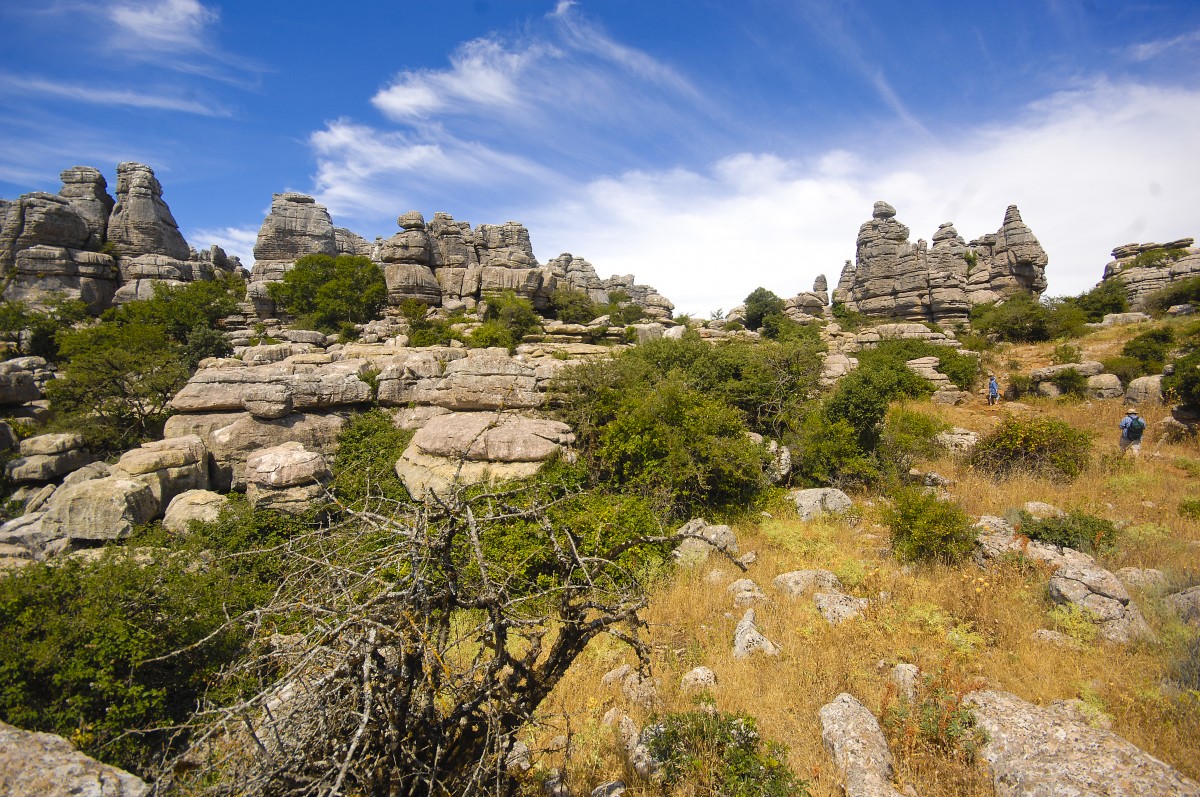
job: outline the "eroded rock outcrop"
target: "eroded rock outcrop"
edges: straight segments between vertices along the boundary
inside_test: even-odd
[[[896,219],[896,210],[886,202],[875,202],[872,219],[861,226],[857,239],[855,263],[847,262],[833,296],[834,303],[843,303],[848,309],[868,315],[945,322],[965,319],[971,305],[999,300],[1021,290],[1038,294],[1046,288],[1045,268],[1049,258],[1014,206],[1008,207],[1000,230],[967,243],[950,222],[940,225],[930,247],[923,239],[912,245],[909,240],[909,228]]]
[[[1130,307],[1136,310],[1144,309],[1146,297],[1177,281],[1200,275],[1200,248],[1194,247],[1194,238],[1185,238],[1163,243],[1150,242],[1126,244],[1112,249],[1113,260],[1106,265],[1103,276],[1105,281],[1118,279],[1123,283],[1129,299]]]
[[[45,797],[144,797],[150,794],[150,787],[139,778],[125,771],[102,763],[79,752],[66,739],[49,733],[31,732],[0,722],[0,793],[13,796],[22,795]]]
[[[148,254],[159,254],[180,260],[187,260],[190,256],[190,248],[179,231],[178,225],[162,197],[162,187],[150,166],[133,162],[124,162],[117,166],[116,202],[109,219],[107,236],[123,257],[132,258]]]
[[[1069,716],[1064,712],[1041,708],[1002,691],[971,692],[965,699],[988,738],[981,752],[993,771],[993,784],[999,797],[1030,797],[1034,795],[1088,795],[1092,797],[1125,797],[1130,794],[1148,797],[1184,797],[1200,795],[1200,785],[1112,732],[1090,726]]]
[[[893,758],[882,730],[876,718],[862,703],[848,693],[841,693],[832,702],[822,707],[819,712],[822,729],[822,741],[842,773],[844,790],[847,797],[903,797],[891,784],[894,766]]]

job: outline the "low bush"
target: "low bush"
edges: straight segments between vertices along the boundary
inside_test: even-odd
[[[45,302],[45,310],[32,310],[24,302],[9,300],[0,302],[0,338],[19,345],[12,353],[43,357],[52,362],[59,361],[58,333],[89,317],[87,305],[78,299],[53,298]]]
[[[1075,297],[1066,298],[1061,301],[1064,306],[1073,307],[1083,312],[1087,322],[1100,322],[1105,314],[1127,312],[1129,308],[1127,291],[1124,283],[1119,277],[1103,281],[1094,288]]]
[[[1176,281],[1149,295],[1144,302],[1145,307],[1152,312],[1162,312],[1175,305],[1200,303],[1200,276],[1195,276],[1187,279]]]
[[[484,323],[471,333],[466,342],[475,348],[502,347],[512,350],[525,336],[540,328],[540,320],[530,300],[519,297],[512,291],[506,291],[500,294],[486,296]]]
[[[789,442],[792,455],[794,481],[805,484],[837,487],[843,489],[870,484],[879,479],[881,474],[876,459],[861,447],[857,430],[844,418],[831,418],[819,407],[812,410],[798,426],[793,437]]]
[[[906,474],[916,459],[937,456],[942,450],[935,440],[937,434],[949,428],[949,424],[922,412],[899,405],[893,405],[888,409],[882,427],[878,449],[879,459],[896,475]]]
[[[976,332],[997,340],[1011,342],[1038,342],[1061,338],[1077,337],[1087,332],[1088,313],[1071,300],[1061,300],[1041,301],[1029,293],[1017,293],[1001,303],[987,303],[974,306],[969,313],[972,327]]]
[[[1105,358],[1100,361],[1104,368],[1104,373],[1110,373],[1118,377],[1124,385],[1128,385],[1129,382],[1147,373],[1142,363],[1133,357],[1123,356]]]
[[[744,714],[731,714],[723,712],[696,711],[668,714],[654,723],[648,746],[652,756],[662,763],[662,785],[670,791],[685,787],[688,794],[707,794],[728,797],[787,797],[808,795],[808,785],[787,768],[785,761],[787,750],[778,744],[763,742],[752,717]]]
[[[1122,349],[1122,355],[1135,360],[1140,364],[1142,371],[1140,375],[1161,373],[1171,348],[1175,341],[1175,335],[1170,327],[1160,327],[1140,334],[1128,341]]]
[[[782,315],[785,305],[784,300],[769,290],[759,287],[746,297],[743,304],[745,309],[745,325],[748,329],[756,330],[763,326],[764,319],[773,315]]]
[[[1140,253],[1125,264],[1124,269],[1163,267],[1180,259],[1188,254],[1187,249],[1154,248]]]
[[[1174,394],[1181,403],[1190,407],[1200,407],[1200,348],[1175,360],[1173,373],[1163,379],[1163,389]]]
[[[576,324],[585,324],[601,314],[586,292],[565,287],[560,287],[553,292],[550,298],[550,311],[556,319],[565,323]]]
[[[1178,506],[1178,514],[1182,517],[1194,520],[1200,520],[1200,499],[1183,499]]]
[[[1118,532],[1112,521],[1079,511],[1073,511],[1062,517],[1034,518],[1023,511],[1019,517],[1019,531],[1030,538],[1050,544],[1087,552],[1107,552],[1115,547]]]
[[[887,358],[888,349],[881,348],[882,352],[860,352],[860,366],[841,379],[825,404],[825,416],[832,419],[844,419],[855,429],[861,447],[867,451],[873,451],[878,441],[879,428],[892,401],[904,398],[922,398],[934,392],[931,383],[918,375],[900,361]]]
[[[999,477],[1025,472],[1050,478],[1071,480],[1079,476],[1090,460],[1092,440],[1089,434],[1057,419],[1040,417],[1024,418],[1008,414],[995,429],[980,440],[971,455],[970,462],[973,467]]]
[[[1070,343],[1062,343],[1055,347],[1051,354],[1051,363],[1055,365],[1074,363],[1079,363],[1082,359],[1081,351],[1079,347]]]
[[[897,489],[893,494],[891,506],[884,512],[883,521],[889,527],[893,549],[902,561],[933,560],[948,562],[958,561],[972,550],[978,533],[964,510],[954,502],[939,499],[937,495],[923,488],[908,486]]]
[[[1050,381],[1060,392],[1064,396],[1082,398],[1086,396],[1089,378],[1076,369],[1066,369],[1054,375]]]
[[[284,275],[282,281],[268,284],[269,297],[294,318],[302,319],[305,325],[331,334],[336,332],[342,322],[364,323],[375,319],[387,302],[387,286],[382,270],[367,257],[346,255],[333,256],[312,254],[300,258]]]
[[[392,419],[386,412],[376,409],[352,417],[340,435],[333,467],[333,492],[341,502],[355,509],[364,509],[372,502],[381,499],[393,501],[408,501],[408,493],[395,471],[396,462],[413,436],[413,432],[396,428]]]
[[[921,757],[921,748],[931,748],[936,755],[960,758],[968,765],[974,763],[981,749],[989,740],[987,733],[980,727],[974,714],[964,702],[966,696],[978,684],[969,684],[944,668],[925,676],[914,701],[900,700],[886,702],[882,714],[882,726],[908,759]]]
[[[419,347],[449,345],[452,340],[462,340],[462,336],[447,319],[428,317],[429,306],[417,299],[407,299],[400,302],[399,309],[409,328],[408,337],[410,346]]]

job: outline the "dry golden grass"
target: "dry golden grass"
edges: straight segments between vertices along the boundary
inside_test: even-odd
[[[1160,641],[1119,647],[1094,639],[1073,650],[1034,641],[1033,631],[1056,626],[1045,590],[1049,572],[1029,565],[901,565],[887,550],[887,531],[880,523],[879,498],[856,496],[863,517],[855,522],[800,522],[786,505],[736,527],[741,549],[759,553],[748,573],[768,596],[756,606],[759,629],[784,650],[777,658],[732,659],[733,630],[742,614],[724,588],[742,575],[731,563],[714,559],[661,580],[646,613],[659,692],[658,713],[695,709],[695,698],[679,690],[680,676],[698,664],[713,668],[720,682],[713,695],[717,709],[753,715],[764,737],[788,745],[792,769],[809,782],[812,795],[840,795],[840,777],[822,746],[818,710],[842,691],[850,692],[879,716],[895,701],[889,670],[898,662],[913,662],[926,674],[941,672],[963,689],[985,685],[1009,691],[1038,705],[1075,697],[1109,720],[1113,731],[1193,778],[1200,778],[1200,701],[1165,686],[1171,659],[1179,656],[1187,633],[1162,605],[1160,593],[1134,595]],[[1145,408],[1150,431],[1139,460],[1118,456],[1118,423],[1126,408],[1119,401],[1065,402],[1033,398],[1015,407],[913,405],[954,425],[985,433],[1007,412],[1051,414],[1095,435],[1093,463],[1077,481],[1057,483],[1027,476],[998,482],[950,455],[918,464],[952,479],[951,495],[972,515],[1001,515],[1033,499],[1127,523],[1116,551],[1097,557],[1111,571],[1127,565],[1162,569],[1175,588],[1200,581],[1200,522],[1178,515],[1180,500],[1200,497],[1200,452],[1195,445],[1158,442],[1154,424],[1167,414],[1164,408]],[[532,747],[544,749],[553,737],[570,732],[570,755],[547,753],[543,767],[566,767],[574,794],[618,776],[632,784],[631,795],[655,793],[627,772],[616,753],[615,732],[600,725],[607,710],[618,705],[642,724],[651,712],[628,704],[617,688],[600,688],[603,673],[634,658],[611,640],[595,642],[544,706],[544,724],[535,731]],[[930,746],[893,738],[898,784],[912,784],[923,797],[993,794],[984,769],[938,753]],[[810,597],[789,599],[770,585],[774,576],[794,569],[833,570],[849,593],[874,601],[863,618],[832,627],[819,615]],[[1022,370],[1048,364],[1049,346],[1011,347],[1000,356],[1021,362]],[[1087,339],[1086,356],[1121,343],[1131,334],[1106,331]]]

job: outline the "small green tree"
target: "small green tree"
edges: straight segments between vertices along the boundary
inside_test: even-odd
[[[889,526],[893,548],[899,558],[905,561],[928,560],[957,561],[972,550],[977,534],[964,510],[952,501],[944,500],[923,488],[908,486],[896,490],[892,495],[892,505],[884,512],[884,523]]]
[[[556,319],[565,323],[578,324],[585,324],[598,316],[596,305],[592,302],[587,293],[567,287],[559,287],[552,294],[550,298],[550,308]]]
[[[343,322],[364,323],[377,317],[387,301],[387,287],[382,270],[367,257],[346,255],[332,256],[315,254],[299,258],[292,268],[286,271],[282,281],[268,285],[269,297],[302,323],[329,333],[337,331]]]
[[[517,296],[514,291],[504,291],[503,293],[488,296],[484,323],[473,332],[468,341],[470,345],[480,348],[494,346],[512,349],[521,342],[524,337],[540,327],[540,319],[530,301]]]
[[[769,316],[782,314],[785,306],[784,300],[765,288],[759,287],[750,293],[744,300],[745,316],[745,324],[748,329],[756,330],[762,327],[764,319]]]

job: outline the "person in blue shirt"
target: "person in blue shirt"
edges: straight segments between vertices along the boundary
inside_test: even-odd
[[[1000,393],[1000,390],[998,382],[994,374],[989,373],[988,394],[988,405],[995,405],[998,401]]]
[[[1136,410],[1130,409],[1120,423],[1121,435],[1119,443],[1120,449],[1123,455],[1128,449],[1132,449],[1134,457],[1139,454],[1143,434],[1146,426],[1145,422],[1138,414]]]

